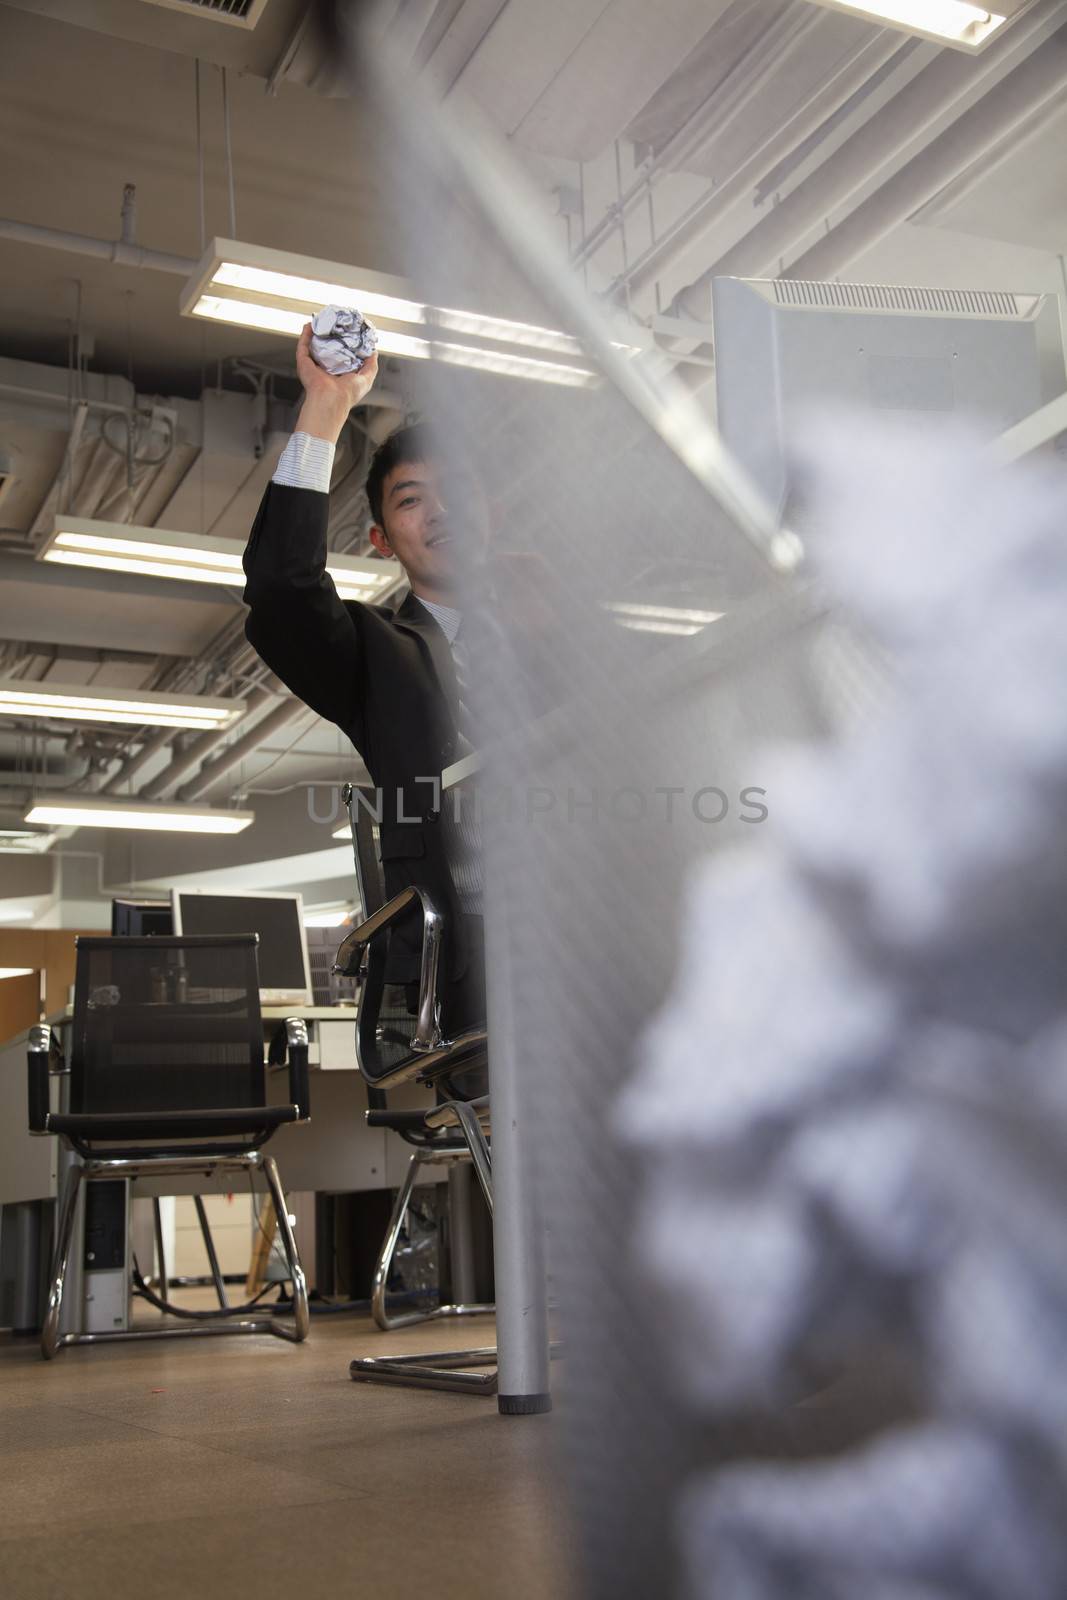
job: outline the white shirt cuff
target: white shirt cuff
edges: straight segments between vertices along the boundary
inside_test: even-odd
[[[276,484],[325,493],[329,492],[335,454],[335,444],[301,431],[291,436],[282,453],[272,480]]]

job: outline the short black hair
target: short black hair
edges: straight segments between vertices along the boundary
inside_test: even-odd
[[[416,422],[401,427],[388,436],[377,448],[371,462],[365,487],[372,519],[379,526],[383,526],[383,491],[386,478],[399,465],[407,463],[424,463],[435,458],[438,453],[431,429],[425,422]]]

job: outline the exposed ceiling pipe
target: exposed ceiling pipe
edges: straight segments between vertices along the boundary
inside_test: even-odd
[[[836,73],[813,89],[783,126],[768,134],[745,161],[707,194],[700,197],[649,246],[616,281],[616,287],[627,286],[633,295],[658,278],[689,245],[712,227],[747,190],[762,183],[781,162],[783,149],[789,154],[817,134],[827,118],[826,106],[829,93],[834,93],[844,105],[902,52],[898,37],[885,30],[850,53]]]
[[[213,760],[204,765],[197,777],[178,790],[176,797],[179,801],[192,802],[199,798],[222,777],[260,747],[268,738],[299,719],[310,719],[314,714],[298,701],[289,699]]]
[[[112,241],[21,222],[13,219],[0,218],[0,238],[87,256],[125,266],[157,270],[189,277],[197,264],[195,259],[149,249],[120,240]]]
[[[1026,41],[1067,12],[1062,0],[1043,0],[1002,38],[976,57],[945,49],[812,174],[768,213],[752,230],[674,298],[672,310],[697,321],[711,320],[711,284],[714,277],[759,275],[775,269],[779,261],[918,136],[925,132],[994,72]]]
[[[100,794],[114,794],[130,783],[162,752],[172,746],[177,730],[163,727],[150,737],[132,757],[128,758],[120,769],[100,787]],[[277,696],[259,689],[249,696],[244,714],[224,732],[230,733],[275,700]],[[214,729],[206,749],[198,750],[192,757],[193,762],[202,759],[217,739],[225,735]],[[166,772],[169,781],[177,782],[185,771],[191,770],[191,764],[183,767],[183,771],[173,772],[173,762]],[[193,751],[193,745],[189,745],[176,760],[182,760]],[[195,744],[200,745],[202,740],[196,740]]]
[[[0,394],[10,395],[36,402],[41,405],[53,407],[66,404],[65,397],[51,391],[7,383],[0,383]],[[136,406],[125,406],[118,403],[89,398],[76,402],[88,410],[121,415],[128,418],[132,410],[136,410]]]
[[[652,186],[666,173],[679,169],[716,135],[729,126],[738,112],[781,63],[798,40],[827,21],[826,15],[806,5],[802,8],[795,5],[776,18],[752,48],[747,50],[726,78],[688,117],[681,127],[654,154],[631,185],[590,230],[572,255],[575,267],[586,263],[612,238],[627,215],[645,201]]]
[[[959,173],[1011,135],[1022,123],[1029,123],[1040,107],[1062,106],[1067,79],[1067,27],[1063,28],[938,138],[853,211],[825,237],[791,264],[787,277],[821,279],[840,273],[932,198]]]
[[[139,792],[138,799],[153,800],[159,798],[176,785],[181,778],[198,766],[222,743],[232,730],[212,730],[201,735],[176,754],[168,767],[154,778]],[[277,698],[265,691],[260,691],[251,697],[241,725]],[[257,724],[254,733],[258,738],[260,729],[266,727],[266,718],[263,723]]]
[[[176,731],[172,728],[163,728],[150,737],[142,746],[138,753],[124,763],[115,775],[106,781],[99,790],[100,794],[115,794],[135,777],[159,754],[170,746]]]

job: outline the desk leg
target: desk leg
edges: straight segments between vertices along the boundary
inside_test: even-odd
[[[496,1321],[498,1361],[498,1410],[503,1414],[521,1415],[550,1411],[548,1316],[544,1236],[530,1163],[523,1135],[523,1115],[509,995],[510,983],[491,980],[502,975],[493,963],[489,986],[490,1083]]]
[[[27,1333],[38,1330],[41,1324],[40,1287],[42,1274],[41,1253],[41,1201],[19,1202],[10,1208],[13,1215],[15,1271],[12,1328],[15,1333]]]
[[[462,1305],[472,1304],[476,1299],[472,1231],[472,1194],[473,1168],[466,1163],[453,1162],[448,1169],[448,1186],[452,1265],[451,1297],[453,1302]]]

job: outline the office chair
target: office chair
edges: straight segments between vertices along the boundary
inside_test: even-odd
[[[268,1332],[298,1342],[306,1337],[309,1324],[306,1286],[276,1164],[261,1148],[280,1125],[308,1119],[308,1052],[306,1023],[294,1017],[286,1022],[290,1103],[268,1107],[257,964],[258,934],[220,937],[78,937],[75,997],[69,1062],[62,1063],[47,1025],[32,1029],[27,1063],[30,1133],[57,1135],[76,1158],[67,1171],[58,1213],[48,1304],[41,1337],[42,1354],[49,1360],[62,1345],[183,1334]],[[291,1325],[241,1306],[194,1314],[182,1326],[84,1333],[60,1333],[60,1319],[80,1185],[102,1179],[210,1175],[220,1172],[263,1174],[273,1202],[292,1287],[293,1315]],[[50,1110],[49,1075],[68,1074],[67,1109]]]
[[[388,1276],[422,1166],[472,1162],[491,1215],[493,1206],[488,1095],[465,1101],[453,1089],[451,1077],[487,1065],[488,1041],[484,1024],[468,1027],[449,1040],[442,1035],[440,965],[445,933],[444,917],[424,890],[412,886],[387,901],[369,801],[373,795],[345,785],[343,795],[351,823],[354,860],[365,920],[347,935],[338,950],[333,970],[348,976],[363,973],[356,1023],[357,1064],[368,1088],[368,1126],[390,1129],[413,1148],[406,1175],[398,1192],[374,1272],[371,1301],[373,1319],[381,1330],[389,1331],[421,1322],[493,1312],[492,1304],[440,1304],[431,1309],[398,1314],[389,1311],[386,1297]],[[461,1370],[492,1364],[497,1353],[493,1347],[415,1357],[358,1359],[350,1364],[351,1378],[490,1395],[496,1393],[497,1375]],[[410,1011],[403,986],[385,982],[387,945],[391,929],[414,912],[422,917],[421,969],[416,1010]],[[441,1103],[426,1110],[390,1109],[387,1090],[412,1082],[434,1086]]]

